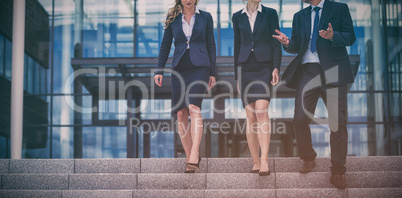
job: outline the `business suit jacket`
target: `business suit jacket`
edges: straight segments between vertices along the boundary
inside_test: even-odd
[[[196,66],[206,66],[210,67],[210,76],[216,76],[216,48],[213,30],[213,20],[211,14],[207,12],[200,10],[200,13],[196,13],[192,34],[191,38],[189,42],[190,47],[189,51],[192,64]],[[182,23],[182,14],[180,13],[175,19],[168,27],[165,31],[160,49],[158,61],[158,70],[155,74],[163,74],[162,70],[165,66],[169,55],[172,43],[173,37],[175,47],[172,64],[172,68],[175,68],[178,64],[181,58],[184,54],[187,48],[187,38],[183,32]]]
[[[271,36],[276,34],[274,29],[279,29],[278,13],[274,9],[262,6],[262,12],[258,12],[255,23],[253,32],[252,33],[247,14],[246,13],[242,14],[242,10],[234,13],[232,18],[234,34],[234,55],[235,77],[237,81],[237,67],[243,63],[245,63],[250,55],[252,49],[254,49],[254,53],[257,61],[262,62],[268,61],[272,61],[273,66],[272,70],[276,68],[279,72],[280,68],[282,55],[282,51],[280,42],[276,39]]]
[[[328,24],[331,23],[334,32],[333,41],[325,39],[319,36],[317,40],[317,51],[319,58],[321,67],[324,72],[334,68],[337,64],[339,67],[337,73],[329,72],[326,74],[326,78],[330,80],[332,85],[338,86],[353,83],[354,79],[350,62],[346,47],[347,46],[352,46],[356,39],[351,18],[347,4],[334,2],[327,0],[325,0],[319,24],[318,30],[325,30],[328,28]],[[288,47],[284,47],[285,51],[296,54],[297,55],[284,72],[281,78],[285,81],[285,85],[291,88],[296,88],[297,82],[297,70],[301,68],[302,61],[304,54],[308,48],[311,31],[311,6],[310,6],[294,14],[292,34]]]

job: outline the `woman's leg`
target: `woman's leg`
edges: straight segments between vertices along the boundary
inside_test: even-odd
[[[258,124],[259,131],[258,134],[258,141],[260,145],[261,151],[261,163],[260,172],[265,172],[269,170],[268,163],[268,155],[270,142],[271,132],[271,125],[270,120],[268,114],[268,110],[269,102],[266,100],[257,100],[255,103],[255,112]]]
[[[189,106],[189,110],[191,122],[191,131],[192,143],[191,152],[190,156],[189,163],[193,163],[197,164],[199,161],[199,153],[200,145],[203,133],[203,123],[201,115],[201,111],[199,107],[195,105],[191,104]]]
[[[247,119],[246,122],[247,122],[246,129],[246,136],[248,144],[249,149],[253,160],[253,169],[251,170],[259,170],[260,168],[259,148],[259,144],[257,134],[257,129],[256,124],[258,124],[257,121],[255,111],[255,103],[251,103],[245,107]]]
[[[177,118],[179,135],[186,155],[186,161],[188,164],[190,157],[192,144],[192,138],[190,129],[189,124],[188,117],[189,115],[188,110],[189,112],[188,108],[184,108],[177,112]]]

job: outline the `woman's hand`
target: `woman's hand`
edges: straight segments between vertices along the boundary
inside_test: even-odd
[[[236,79],[237,89],[238,93],[240,94],[239,84],[237,80]]]
[[[162,86],[162,82],[163,76],[164,75],[158,74],[154,76],[154,80],[156,84],[160,87]]]
[[[214,87],[216,82],[216,78],[214,76],[210,76],[209,79],[209,85],[208,83],[209,87],[208,90],[209,90]]]
[[[271,84],[273,85],[277,85],[279,82],[279,74],[278,69],[274,69],[274,71],[272,73],[272,79]]]

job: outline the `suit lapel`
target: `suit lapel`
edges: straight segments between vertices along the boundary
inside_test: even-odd
[[[181,13],[177,16],[178,18],[176,25],[178,32],[187,40],[186,36],[185,35],[183,30],[182,19],[182,15]]]
[[[305,10],[304,14],[305,20],[305,34],[307,39],[310,39],[311,29],[311,6],[310,6]]]
[[[258,12],[257,15],[256,20],[254,26],[253,35],[255,35],[259,26],[259,25],[263,18],[263,11],[261,12],[256,11]]]
[[[240,17],[242,21],[242,22],[244,25],[250,37],[253,38],[253,35],[252,34],[250,25],[247,14],[243,13],[245,14],[241,14],[241,17]]]
[[[331,10],[331,6],[329,4],[331,3],[327,0],[324,3],[324,4],[321,16],[319,23],[318,30],[322,30],[325,24],[326,19],[328,16]]]
[[[190,39],[191,41],[194,37],[194,34],[198,31],[193,31],[197,28],[195,27],[199,27],[197,25],[199,21],[200,15],[201,14],[196,13],[195,16],[195,20],[194,25],[192,31],[192,35]]]

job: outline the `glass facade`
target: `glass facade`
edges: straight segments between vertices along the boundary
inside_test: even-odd
[[[26,34],[31,36],[26,41],[24,63],[24,131],[23,158],[115,158],[138,157],[183,157],[183,152],[174,125],[174,118],[168,110],[171,106],[171,96],[161,95],[155,99],[146,98],[133,88],[126,92],[126,98],[121,98],[106,91],[104,96],[100,96],[101,89],[94,79],[105,76],[107,85],[105,90],[109,90],[119,83],[112,84],[110,79],[126,77],[120,64],[109,64],[97,65],[90,62],[97,59],[110,60],[117,58],[129,58],[135,61],[144,61],[144,64],[135,63],[126,66],[130,69],[136,69],[155,67],[155,63],[145,63],[147,59],[155,59],[158,55],[163,33],[163,24],[168,8],[172,6],[173,0],[32,0],[27,3],[27,18],[41,22],[36,25],[27,20]],[[402,52],[400,47],[402,32],[401,2],[396,0],[335,0],[349,5],[357,39],[354,45],[347,48],[350,55],[358,55],[360,61],[355,81],[348,95],[349,135],[348,155],[366,156],[371,155],[402,155]],[[244,134],[220,134],[212,132],[217,123],[230,122],[232,128],[239,119],[241,126],[246,116],[239,98],[227,98],[217,101],[210,98],[204,100],[202,108],[206,128],[210,131],[203,136],[202,154],[211,157],[247,157],[249,154]],[[1,17],[0,36],[0,136],[0,158],[10,158],[10,101],[11,94],[12,0],[5,0],[0,3],[1,11],[6,17]],[[200,0],[199,8],[211,13],[214,20],[214,29],[218,57],[233,57],[233,32],[231,20],[232,14],[245,7],[241,0]],[[270,153],[273,156],[296,156],[292,125],[294,106],[294,98],[287,96],[272,99],[269,115],[274,122],[283,123],[288,135],[272,138]],[[298,0],[262,0],[263,5],[276,9],[279,15],[281,31],[290,37],[293,14],[308,5]],[[320,158],[330,156],[328,125],[321,126],[312,124],[313,143]],[[103,67],[122,72],[116,74],[109,70],[104,73],[88,74],[79,79],[73,79],[73,73],[78,70],[72,63],[72,59],[79,59],[88,63],[82,68],[98,68]],[[315,114],[316,118],[327,118],[324,102],[320,99]],[[167,131],[156,131],[154,126],[166,121]],[[128,78],[132,78],[151,75],[138,72],[129,74]],[[220,114],[212,112],[214,108],[227,109],[224,113]],[[72,107],[69,98],[84,109]],[[224,64],[218,62],[218,66],[232,68],[233,64]],[[126,106],[139,109],[134,112],[127,112]],[[221,72],[222,76],[232,76],[232,72]],[[293,56],[283,51],[284,56]],[[172,45],[171,56],[175,49]],[[144,123],[139,127],[136,122]]]

